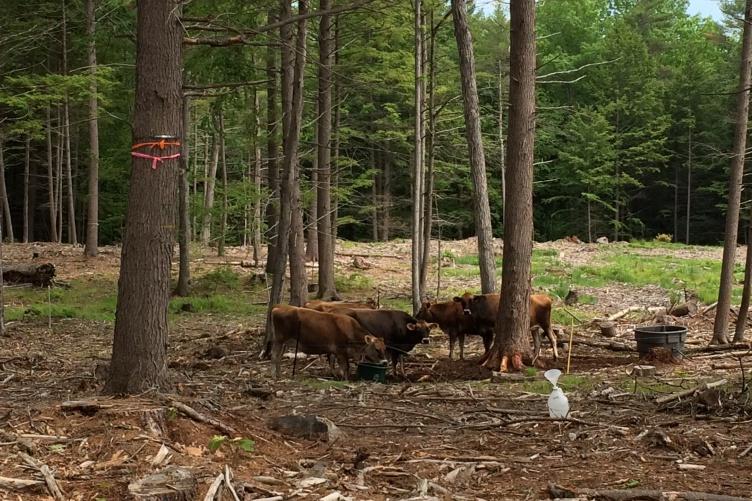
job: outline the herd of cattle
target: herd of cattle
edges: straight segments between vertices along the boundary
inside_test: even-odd
[[[272,309],[273,336],[271,350],[272,376],[279,379],[281,358],[286,346],[293,345],[296,351],[312,355],[326,355],[333,374],[335,358],[345,379],[350,377],[349,363],[350,359],[377,362],[389,358],[396,373],[398,364],[417,344],[428,343],[430,331],[439,327],[449,338],[449,359],[453,358],[455,342],[460,339],[459,357],[464,359],[464,344],[466,335],[480,335],[487,355],[492,342],[500,301],[500,294],[487,294],[475,295],[466,293],[450,301],[437,303],[425,302],[415,317],[400,310],[378,309],[376,303],[309,301],[302,307],[278,305]],[[558,358],[556,338],[551,323],[552,300],[542,293],[530,296],[530,326],[533,333],[534,351],[536,358],[540,353],[539,327],[546,334],[552,345],[554,358]],[[400,363],[401,371],[404,377],[404,365]]]

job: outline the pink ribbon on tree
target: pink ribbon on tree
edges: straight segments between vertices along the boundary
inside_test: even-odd
[[[178,153],[166,156],[155,156],[138,152],[132,151],[132,156],[140,158],[151,159],[152,163],[151,167],[155,170],[157,169],[157,163],[164,163],[165,159],[166,160],[178,158],[182,155]]]

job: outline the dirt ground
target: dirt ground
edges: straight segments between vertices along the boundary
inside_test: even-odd
[[[269,362],[258,358],[262,335],[260,319],[184,313],[171,322],[169,357],[172,392],[117,399],[100,395],[104,371],[111,350],[112,324],[74,319],[54,320],[50,331],[46,319],[19,320],[0,341],[0,499],[53,499],[43,484],[17,491],[2,487],[2,479],[42,480],[39,469],[26,464],[22,452],[50,468],[66,500],[129,499],[128,484],[173,464],[190,468],[198,483],[195,499],[203,499],[212,481],[229,466],[239,499],[322,499],[377,499],[549,499],[549,482],[572,488],[696,491],[749,498],[752,494],[752,404],[742,386],[751,379],[749,349],[703,352],[713,323],[711,313],[682,321],[690,328],[687,357],[680,363],[654,361],[658,375],[638,378],[630,373],[639,360],[636,353],[577,343],[572,344],[570,374],[561,384],[570,401],[572,420],[549,421],[546,403],[550,387],[538,373],[496,378],[476,363],[483,348],[477,338],[470,338],[464,361],[448,360],[448,341],[440,331],[433,332],[430,344],[417,347],[406,362],[407,379],[390,374],[387,384],[333,381],[323,359],[299,357],[293,379],[291,358],[283,361],[284,380],[272,381]],[[340,274],[357,271],[371,277],[382,296],[406,296],[408,243],[342,245],[337,261]],[[29,262],[36,251],[38,260],[55,264],[62,281],[87,276],[116,279],[120,250],[107,247],[95,261],[82,258],[82,249],[57,245],[6,245],[5,262]],[[295,413],[327,417],[344,434],[333,442],[294,438],[269,429],[269,418]],[[191,268],[196,275],[226,262],[248,275],[254,271],[239,265],[248,258],[246,249],[232,248],[222,260],[199,250]],[[659,406],[655,398],[723,378],[727,385]],[[619,320],[618,337],[607,341],[633,346],[631,327],[653,319],[640,312]],[[250,453],[228,440],[211,452],[212,437],[229,433],[230,437],[254,440]],[[612,291],[608,294],[634,294],[621,302],[643,297],[646,303],[662,296],[660,290]],[[593,325],[577,326],[576,339],[603,342]],[[568,350],[555,362],[547,345],[542,365],[566,370]],[[472,252],[472,240],[442,245],[459,255]],[[210,424],[185,415],[181,403],[216,421]],[[68,411],[62,404],[77,399],[96,405]],[[598,303],[604,317],[618,310],[616,303]],[[562,244],[560,256],[576,252]],[[221,499],[234,499],[228,490]]]

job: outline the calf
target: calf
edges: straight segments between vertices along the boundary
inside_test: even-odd
[[[426,301],[422,303],[421,308],[416,316],[417,319],[437,323],[440,328],[449,338],[450,345],[449,358],[452,360],[455,343],[459,338],[460,344],[460,349],[459,358],[464,360],[464,348],[465,336],[473,332],[472,317],[464,315],[461,304],[457,302],[451,301],[439,303],[433,303]]]
[[[397,363],[402,361],[402,355],[407,354],[419,343],[428,343],[431,329],[438,325],[417,320],[405,312],[397,310],[387,310],[351,309],[340,312],[351,317],[372,334],[383,339],[386,345],[386,351],[391,359],[394,373],[397,369]],[[401,363],[401,373],[405,377],[404,364]]]
[[[296,350],[309,354],[318,354],[333,355],[340,364],[345,378],[349,380],[349,358],[358,359],[364,358],[369,361],[376,362],[385,359],[385,347],[384,340],[372,335],[350,316],[316,311],[287,305],[276,305],[272,311],[272,319],[274,330],[271,353],[273,378],[278,379],[280,374],[280,361],[285,345],[291,342],[296,344]]]
[[[474,326],[484,339],[484,345],[487,354],[492,340],[500,303],[500,294],[495,293],[479,295],[465,294],[461,297],[455,297],[454,301],[461,305],[465,314],[472,317]],[[532,294],[530,298],[530,306],[529,311],[531,328],[537,326],[543,330],[552,344],[554,359],[558,359],[557,339],[551,325],[551,315],[552,303],[550,298],[544,294]],[[533,335],[534,343],[535,358],[540,355],[540,340],[537,332]]]
[[[376,309],[376,304],[371,298],[364,303],[355,302],[333,301],[312,300],[305,303],[303,307],[318,311],[334,313],[338,312],[339,310],[351,308],[354,309]]]

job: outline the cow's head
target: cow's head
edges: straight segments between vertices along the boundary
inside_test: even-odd
[[[464,315],[471,316],[472,314],[471,306],[475,296],[467,292],[461,296],[457,296],[452,299],[461,305]]]
[[[375,336],[369,335],[364,336],[365,346],[363,352],[363,358],[369,362],[377,362],[386,359],[386,346],[384,340]]]
[[[416,315],[416,318],[420,320],[424,320],[428,321],[432,319],[431,307],[432,305],[430,301],[424,301],[421,305],[420,309]]]
[[[429,342],[430,331],[435,328],[438,328],[438,324],[434,323],[428,323],[424,320],[420,320],[415,323],[411,322],[406,325],[406,328],[411,332],[420,336],[420,342],[424,344],[430,343]]]

